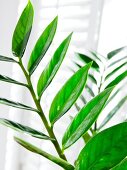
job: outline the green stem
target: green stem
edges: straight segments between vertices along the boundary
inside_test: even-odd
[[[23,65],[21,58],[19,58],[19,64],[26,78],[29,88],[29,90],[31,94],[35,104],[39,112],[39,114],[41,118],[41,119],[43,122],[48,133],[50,137],[56,139],[52,141],[53,145],[54,145],[57,152],[60,157],[61,158],[65,160],[67,160],[61,149],[59,144],[54,133],[52,128],[50,127],[46,118],[43,111],[41,106],[40,103],[40,102],[37,98],[32,85],[30,77]]]
[[[60,158],[58,158],[48,153],[33,145],[19,138],[15,137],[14,138],[16,142],[17,142],[28,150],[35,153],[40,155],[50,160],[60,166],[67,170],[74,170],[74,167],[66,161]]]

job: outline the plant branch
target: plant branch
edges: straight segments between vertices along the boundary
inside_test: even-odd
[[[25,148],[30,151],[40,155],[46,158],[60,166],[67,170],[74,170],[74,167],[66,161],[60,158],[58,158],[48,153],[33,145],[23,140],[16,137],[14,137],[15,141],[17,142]]]
[[[32,85],[31,81],[30,76],[27,72],[23,65],[21,58],[19,58],[19,64],[26,78],[29,88],[29,90],[31,94],[35,104],[39,112],[38,112],[41,118],[41,119],[43,122],[48,133],[51,138],[56,139],[52,141],[53,145],[54,145],[57,152],[60,157],[61,158],[65,160],[67,160],[61,149],[59,144],[54,133],[52,128],[50,127],[46,118],[42,109],[40,102],[37,98]]]

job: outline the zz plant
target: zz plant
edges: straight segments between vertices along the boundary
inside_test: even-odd
[[[45,134],[30,127],[5,119],[0,119],[0,123],[17,131],[28,134],[35,138],[42,140],[50,140],[54,146],[58,154],[57,157],[51,154],[46,152],[42,149],[17,137],[14,137],[15,141],[21,145],[28,150],[44,157],[55,163],[63,168],[67,170],[107,170],[112,168],[113,170],[126,169],[126,162],[127,151],[126,147],[127,141],[127,124],[126,122],[116,125],[101,132],[97,134],[93,132],[93,135],[89,142],[84,146],[79,155],[77,153],[77,159],[74,165],[70,164],[67,159],[64,151],[72,145],[88,131],[94,123],[99,115],[103,109],[108,99],[114,88],[114,86],[109,87],[102,91],[85,105],[82,109],[80,109],[68,127],[63,136],[62,143],[62,148],[55,135],[54,128],[55,123],[71,108],[79,97],[83,90],[87,80],[89,70],[91,66],[94,66],[94,62],[91,62],[82,67],[69,78],[69,79],[63,86],[56,95],[52,102],[51,106],[49,110],[49,119],[48,121],[45,115],[41,103],[41,98],[44,92],[51,83],[61,64],[66,54],[71,38],[72,34],[68,35],[63,41],[56,50],[53,56],[49,62],[46,67],[42,72],[37,83],[37,93],[35,90],[32,83],[31,78],[35,70],[45,55],[53,40],[56,31],[58,18],[56,17],[47,27],[41,35],[32,51],[28,64],[27,69],[24,66],[22,59],[24,55],[25,51],[32,27],[34,11],[32,5],[29,0],[27,5],[20,17],[14,32],[12,42],[12,51],[15,57],[15,59],[3,56],[0,56],[0,61],[12,62],[19,65],[19,66],[23,72],[26,79],[26,83],[25,84],[18,81],[2,75],[0,75],[0,80],[5,82],[12,83],[23,86],[28,89],[32,97],[35,104],[35,108],[13,101],[7,100],[9,99],[0,98],[0,103],[14,107],[27,110],[32,111],[39,115],[47,131],[47,134]]]

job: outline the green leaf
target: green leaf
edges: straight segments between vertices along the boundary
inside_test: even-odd
[[[56,31],[58,18],[57,16],[47,27],[39,38],[32,52],[28,63],[28,68],[27,66],[30,76],[33,73],[39,64],[41,60],[44,56],[50,46],[52,42]]]
[[[90,51],[91,54],[98,60],[103,63],[102,60],[102,58],[106,60],[108,59],[106,58],[102,55],[101,55],[95,51]]]
[[[86,54],[77,53],[76,54],[80,60],[85,61],[83,62],[88,63],[92,61],[93,63],[91,67],[96,68],[94,69],[99,69],[99,66],[94,59],[89,56],[85,55]]]
[[[116,73],[118,71],[120,71],[118,70],[127,65],[127,62],[126,62],[122,64],[113,70],[109,73],[108,74],[105,78],[105,80],[106,80]]]
[[[21,132],[32,136],[33,137],[41,139],[50,140],[54,140],[41,132],[31,128],[27,126],[25,126],[16,122],[9,120],[5,119],[1,119],[0,117],[0,124],[1,124],[10,128],[19,132]]]
[[[0,75],[0,81],[8,82],[11,83],[23,86],[26,86],[27,88],[27,84],[22,83],[10,78],[6,76]]]
[[[14,32],[12,42],[12,50],[13,54],[17,57],[22,57],[25,51],[26,47],[30,34],[32,28],[33,18],[34,12],[33,7],[30,1],[29,1],[27,5],[21,15]]]
[[[37,112],[39,111],[35,109],[26,105],[16,102],[9,100],[8,100],[4,98],[0,98],[0,104],[2,104],[10,106],[21,109],[33,111]]]
[[[107,129],[101,132],[92,138],[81,151],[78,158],[76,162],[76,166],[75,170],[108,170],[116,165],[124,159],[127,155],[127,151],[126,147],[127,143],[127,122],[123,122],[125,123],[122,123]]]
[[[105,90],[98,95],[89,102],[87,103],[85,107],[83,107],[79,113],[76,116],[73,120],[72,122],[67,129],[63,137],[62,142],[63,148],[64,150],[69,147],[78,140],[81,136],[87,132],[87,131],[92,125],[94,123],[101,112],[106,102],[114,87],[112,87]]]
[[[101,124],[98,129],[99,130],[105,126],[111,119],[120,109],[127,100],[127,96],[126,96],[122,98],[117,104],[108,114]]]
[[[28,150],[32,152],[40,155],[48,159],[56,164],[57,164],[67,170],[74,170],[74,167],[70,164],[64,160],[60,158],[54,157],[56,156],[51,155],[48,153],[33,145],[19,138],[15,137],[14,136],[15,141]]]
[[[41,97],[41,96],[44,91],[49,85],[57,72],[66,54],[71,38],[72,34],[70,34],[60,45],[55,52],[51,60],[46,67],[42,73],[39,79],[37,87],[37,92],[39,97]]]
[[[115,98],[113,97],[117,97],[115,96],[127,85],[125,84],[121,84],[123,85],[119,87],[115,92],[116,93],[113,93],[106,103],[105,107]]]
[[[109,59],[110,59],[117,54],[122,51],[125,47],[121,47],[121,48],[116,49],[112,51],[110,53],[109,52],[107,56],[108,58]]]
[[[111,169],[112,170],[127,170],[127,158],[124,159],[124,160],[120,162],[117,166]]]
[[[89,69],[92,63],[90,63],[88,64],[77,71],[64,85],[57,94],[54,99],[51,105],[49,113],[49,118],[52,125],[66,113],[76,101],[79,96],[81,93],[86,83],[88,72]]]
[[[0,55],[0,61],[10,62],[15,63],[19,63],[17,61],[12,58],[7,57]]]
[[[124,60],[125,59],[127,59],[127,56],[123,56],[125,57],[122,57],[119,59],[110,63],[108,66],[108,68],[109,68],[114,65]]]
[[[110,81],[112,82],[108,84],[105,88],[106,88],[116,85],[122,81],[123,79],[127,77],[127,71],[125,71],[117,77],[112,81]]]
[[[93,75],[91,74],[88,75],[89,78],[92,82],[93,83],[97,85],[97,81]]]

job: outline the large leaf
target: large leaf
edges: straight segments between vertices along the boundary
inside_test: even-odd
[[[40,62],[41,60],[44,56],[50,46],[52,42],[56,31],[58,18],[57,16],[47,27],[39,38],[31,54],[28,64],[28,70],[30,74],[31,75],[34,71]]]
[[[127,100],[127,96],[124,97],[118,102],[116,106],[112,108],[112,109],[108,114],[101,124],[98,129],[99,130],[105,126],[111,119],[120,109],[124,104]]]
[[[10,62],[15,63],[19,63],[17,61],[12,58],[11,58],[4,56],[0,55],[0,61]]]
[[[0,104],[2,104],[10,106],[21,109],[34,111],[37,112],[39,112],[37,110],[33,108],[23,104],[9,100],[8,100],[4,98],[0,98]]]
[[[63,137],[62,143],[63,147],[63,149],[65,149],[67,148],[77,141],[83,134],[87,132],[87,131],[92,125],[96,120],[98,116],[101,112],[105,104],[108,99],[108,98],[114,87],[112,87],[105,90],[98,95],[89,102],[87,103],[85,107],[83,107],[79,113],[76,116],[73,120],[69,127],[67,129]]]
[[[23,86],[26,86],[27,88],[27,84],[22,83],[10,78],[6,76],[0,75],[0,81],[8,82],[11,83]]]
[[[32,152],[40,155],[46,158],[62,167],[67,170],[74,170],[74,167],[70,164],[64,160],[60,158],[54,157],[56,156],[51,155],[48,153],[33,145],[19,138],[15,137],[15,139],[14,137],[15,141],[28,150]]]
[[[60,45],[55,52],[51,60],[46,67],[42,73],[39,79],[37,87],[38,96],[41,97],[41,96],[44,91],[48,86],[51,82],[58,70],[66,54],[71,38],[72,34],[70,34]]]
[[[108,53],[107,57],[109,58],[107,59],[110,59],[117,54],[122,51],[125,47],[120,47],[122,48],[119,48]]]
[[[86,83],[88,72],[89,69],[92,63],[90,63],[88,64],[77,71],[65,84],[60,90],[55,97],[51,105],[49,113],[49,118],[52,125],[68,111],[75,102],[81,93]]]
[[[112,81],[110,81],[112,82],[108,84],[105,88],[106,88],[116,85],[122,81],[123,79],[127,77],[127,71],[125,71],[117,77]]]
[[[16,122],[5,119],[1,119],[0,117],[0,124],[4,125],[17,131],[20,132],[28,134],[36,138],[48,140],[54,140],[52,139],[46,135],[41,132],[31,128],[27,126],[25,126]]]
[[[80,60],[85,61],[83,62],[88,63],[92,61],[93,61],[93,63],[91,67],[96,68],[94,69],[99,69],[99,65],[94,61],[94,59],[89,56],[85,55],[86,54],[77,53],[76,54]]]
[[[112,170],[127,170],[127,158],[124,159],[124,160],[120,162],[117,166],[111,169]]]
[[[16,27],[13,35],[12,44],[12,50],[13,54],[17,57],[22,57],[25,51],[26,47],[30,34],[32,28],[33,18],[34,12],[33,7],[30,1],[28,1],[28,3],[26,7],[22,13]]]
[[[124,159],[127,155],[127,151],[126,147],[127,143],[127,122],[123,122],[125,123],[122,123],[107,129],[101,132],[92,138],[81,151],[78,158],[76,162],[76,166],[75,170],[108,170],[116,165]]]

